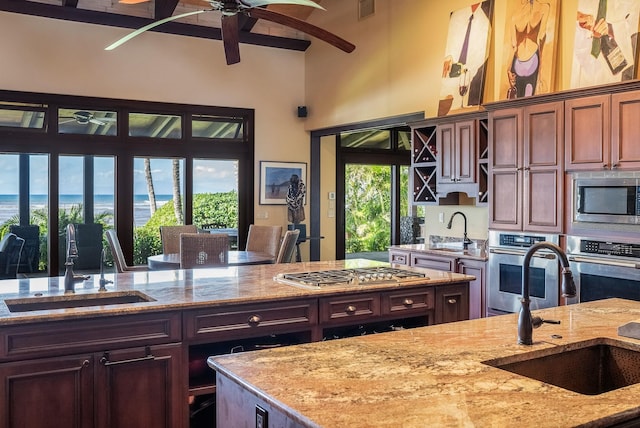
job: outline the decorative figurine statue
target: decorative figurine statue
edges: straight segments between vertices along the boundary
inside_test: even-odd
[[[295,174],[293,174],[290,179],[290,183],[286,198],[286,200],[288,207],[288,221],[294,224],[298,224],[305,219],[304,206],[304,198],[306,191],[306,187],[302,180]]]

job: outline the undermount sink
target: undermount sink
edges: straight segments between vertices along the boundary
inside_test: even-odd
[[[12,299],[6,299],[5,302],[10,312],[23,312],[43,310],[63,309],[83,307],[125,304],[156,301],[152,297],[137,291],[128,291],[126,292],[112,292],[43,297],[35,297]]]
[[[596,395],[611,391],[640,382],[640,347],[624,342],[602,338],[552,348],[482,362],[488,365],[585,395]]]

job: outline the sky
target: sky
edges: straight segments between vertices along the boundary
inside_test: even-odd
[[[207,160],[194,160],[194,193],[211,193],[226,192],[237,189],[237,161]],[[59,161],[60,171],[59,176],[60,194],[82,194],[83,172],[83,156],[61,156]],[[0,194],[18,194],[18,155],[10,154],[0,154]],[[114,157],[96,157],[94,165],[95,179],[95,194],[113,194],[114,184]],[[48,184],[48,155],[31,155],[30,193],[35,194],[47,194]],[[168,159],[152,159],[151,164],[152,175],[156,194],[172,194],[172,161]],[[136,158],[134,162],[134,194],[146,194],[147,190],[144,175],[143,158]],[[181,161],[181,170],[184,175],[184,161]]]

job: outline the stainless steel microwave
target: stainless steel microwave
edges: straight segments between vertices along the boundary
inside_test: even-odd
[[[632,224],[640,224],[640,178],[605,177],[577,178],[574,181],[573,221],[578,222],[603,223]]]

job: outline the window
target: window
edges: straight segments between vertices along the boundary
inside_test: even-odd
[[[149,114],[142,113],[129,113],[129,135],[133,137],[148,137],[164,139],[167,138],[180,139],[182,136],[182,126],[181,117],[177,115]]]
[[[193,115],[192,122],[192,137],[215,139],[226,139],[241,140],[243,136],[243,118],[234,118],[199,115]]]
[[[58,111],[58,132],[62,134],[85,134],[106,135],[113,136],[117,135],[117,113],[113,111],[107,111],[87,110],[79,108],[60,108]]]
[[[104,228],[116,228],[125,256],[134,264],[146,263],[146,257],[161,251],[158,226],[167,221],[202,225],[218,225],[235,230],[243,246],[249,224],[253,222],[254,178],[254,158],[253,110],[246,109],[104,99],[84,97],[0,91],[0,165],[7,183],[0,197],[0,231],[10,223],[41,224],[42,254],[41,271],[56,276],[64,266],[64,227],[70,222],[101,223]],[[158,211],[167,210],[152,219],[152,198]],[[150,190],[145,173],[146,161],[153,186]],[[173,204],[176,195],[180,198],[179,209],[174,209]],[[128,124],[127,132],[118,132],[124,123]],[[203,199],[216,199],[216,203],[202,203]]]
[[[15,128],[24,128],[38,130],[43,130],[45,125],[45,120],[47,105],[22,103],[0,102],[0,127]]]

